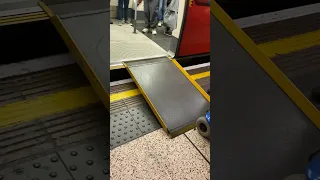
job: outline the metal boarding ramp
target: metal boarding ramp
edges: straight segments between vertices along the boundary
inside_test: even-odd
[[[109,109],[110,100],[109,96],[110,86],[109,87],[110,79],[110,72],[108,68],[109,62],[109,43],[108,41],[110,32],[109,25],[109,19],[110,7],[108,2],[103,0],[44,0],[39,2],[39,4],[48,15],[50,19],[73,55],[89,80],[94,89],[107,109]]]
[[[175,137],[195,127],[195,123],[198,118],[206,113],[210,106],[210,97],[190,76],[179,64],[177,61],[169,59],[168,57],[160,57],[162,58],[157,58],[134,61],[129,61],[123,62],[124,65],[144,97],[163,128],[171,137]]]

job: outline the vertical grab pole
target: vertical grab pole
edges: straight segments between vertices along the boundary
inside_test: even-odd
[[[137,34],[136,33],[136,29],[137,15],[137,1],[139,0],[134,0],[135,6],[135,11],[134,18],[134,22],[133,26],[134,24],[134,29],[133,33]]]

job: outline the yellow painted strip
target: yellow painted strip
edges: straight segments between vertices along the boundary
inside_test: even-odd
[[[14,21],[21,21],[31,19],[41,18],[46,17],[48,18],[49,17],[45,14],[41,14],[39,15],[27,16],[14,18],[10,19],[8,19],[0,20],[0,24]]]
[[[53,94],[39,97],[35,99],[15,103],[4,106],[0,108],[0,126],[7,126],[9,125],[32,120],[53,114],[70,110],[77,108],[83,107],[100,101],[91,87],[82,87],[80,88],[60,92]]]
[[[191,76],[192,79],[195,80],[201,79],[207,77],[211,76],[210,75],[210,71],[208,71],[206,72],[200,73],[192,75]]]
[[[139,95],[142,93],[137,89],[132,89],[134,90],[123,91],[125,92],[115,93],[110,95],[110,103],[118,101],[122,99],[124,99]],[[192,75],[191,78],[195,80],[205,78],[210,76],[210,71],[205,72]]]
[[[31,13],[23,14],[8,16],[0,17],[0,21],[4,20],[13,19],[20,17],[30,17],[38,15],[46,15],[46,13],[44,12],[34,12],[36,13]]]
[[[110,102],[113,102],[118,101],[122,99],[124,99],[130,97],[136,96],[140,94],[141,94],[139,90],[137,89],[132,89],[134,90],[130,90],[118,93],[111,94],[110,98]]]
[[[274,57],[277,55],[282,54],[286,54],[300,50],[312,47],[316,45],[320,45],[320,30],[312,32],[311,32],[286,38],[269,42],[260,44],[258,46],[260,50],[264,53],[270,58]]]
[[[300,91],[276,65],[269,59],[267,55],[262,52],[258,47],[246,34],[243,30],[236,25],[233,21],[223,10],[215,1],[211,0],[211,12],[214,16],[226,29],[239,43],[251,56],[260,66],[275,82],[290,98],[309,118],[319,129],[320,127],[320,112]]]

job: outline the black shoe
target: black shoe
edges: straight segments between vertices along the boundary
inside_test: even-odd
[[[113,24],[112,20],[111,22],[110,20],[110,24]]]
[[[172,36],[172,31],[165,31],[164,34],[168,36]]]

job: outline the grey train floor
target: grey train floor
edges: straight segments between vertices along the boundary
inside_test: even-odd
[[[165,35],[164,32],[165,29],[163,25],[162,27],[157,27],[157,35],[153,35],[150,33],[145,33],[145,34],[148,38],[152,40],[156,43],[162,48],[167,51],[170,49],[171,39],[172,37]],[[137,30],[142,31],[142,30],[144,27],[144,22],[139,22],[141,21],[137,22]]]

